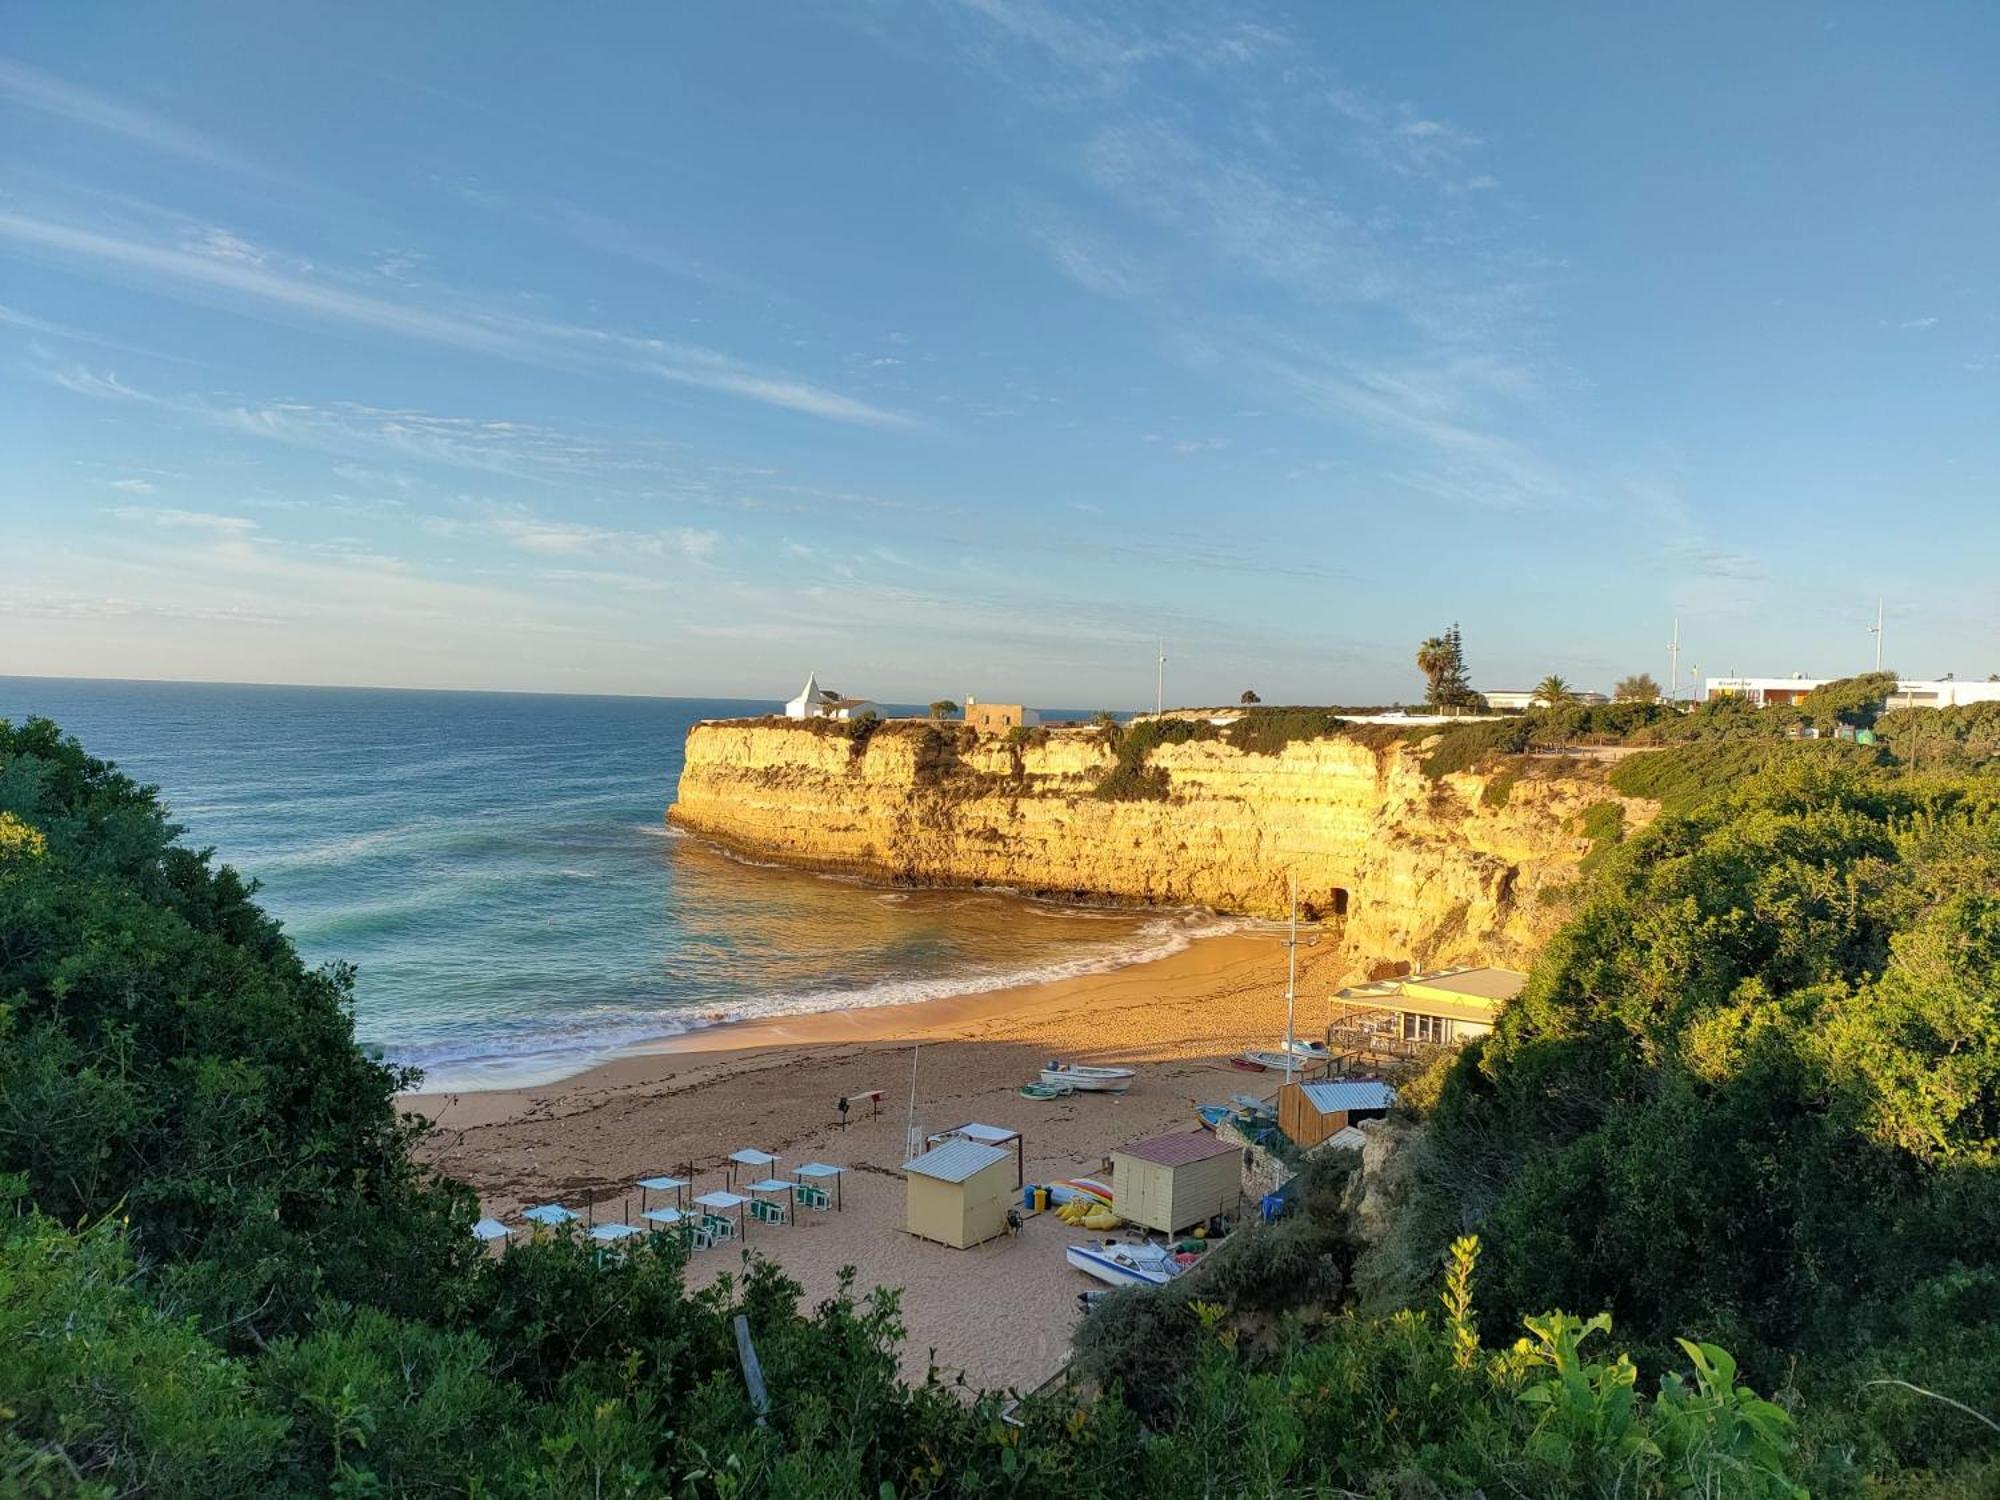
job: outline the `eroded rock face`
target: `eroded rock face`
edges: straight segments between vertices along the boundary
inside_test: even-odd
[[[1570,763],[1516,778],[1497,806],[1482,798],[1491,777],[1466,772],[1431,782],[1412,749],[1334,737],[1293,743],[1274,755],[1248,753],[1216,740],[1156,748],[1146,764],[1167,774],[1166,800],[1106,801],[1091,794],[1115,763],[1113,753],[1089,730],[1056,731],[1040,743],[1013,744],[951,726],[887,725],[858,747],[844,734],[765,720],[703,722],[691,731],[671,823],[763,858],[923,885],[1002,885],[1038,894],[1181,906],[1278,918],[1287,910],[1287,872],[1297,873],[1300,899],[1321,917],[1340,920],[1344,946],[1359,961],[1523,963],[1560,914],[1540,893],[1571,881],[1590,843],[1580,829],[1585,810],[1606,800],[1623,803],[1628,829],[1651,818],[1653,806],[1613,794],[1598,767]]]

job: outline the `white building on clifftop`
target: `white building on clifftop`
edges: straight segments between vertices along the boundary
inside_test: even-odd
[[[845,697],[833,690],[820,687],[814,674],[810,674],[800,694],[785,705],[785,716],[794,719],[823,718],[850,720],[872,712],[879,714],[879,707],[870,700]]]

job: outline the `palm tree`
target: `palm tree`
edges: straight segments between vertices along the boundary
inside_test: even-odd
[[[1442,637],[1435,636],[1422,641],[1414,661],[1427,680],[1428,696],[1435,707],[1440,682],[1449,665],[1450,650],[1449,643]]]
[[[1558,675],[1550,674],[1539,683],[1535,691],[1535,700],[1544,706],[1553,707],[1561,706],[1574,702],[1575,694],[1569,684]]]

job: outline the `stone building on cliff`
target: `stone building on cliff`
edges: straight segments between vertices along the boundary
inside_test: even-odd
[[[1041,721],[1037,711],[1024,705],[981,703],[968,694],[965,702],[964,721],[980,733],[1005,733],[1015,728],[1038,726]]]

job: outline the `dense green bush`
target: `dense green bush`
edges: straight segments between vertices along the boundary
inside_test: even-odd
[[[241,1347],[305,1325],[320,1297],[354,1297],[408,1312],[436,1306],[474,1258],[471,1195],[418,1169],[407,1154],[416,1125],[398,1117],[392,1099],[408,1079],[363,1055],[352,1043],[350,969],[308,969],[236,873],[183,846],[152,795],[34,720],[17,730],[0,725],[0,807],[41,834],[43,851],[0,857],[0,1166],[24,1174],[34,1203],[67,1223],[86,1222],[116,1210],[129,1217],[136,1246],[149,1259],[171,1269],[177,1299]],[[403,1268],[385,1282],[382,1264]]]
[[[2000,1267],[2000,988],[2000,799],[1987,787],[1915,780],[1791,758],[1687,816],[1668,817],[1634,840],[1541,961],[1490,1039],[1462,1056],[1432,1111],[1395,1238],[1363,1270],[1373,1286],[1425,1273],[1447,1238],[1474,1224],[1486,1238],[1494,1327],[1550,1305],[1606,1306],[1650,1350],[1688,1331],[1735,1347],[1769,1377],[1797,1353],[1843,1359],[1868,1345],[1914,1288],[1963,1266]]]

